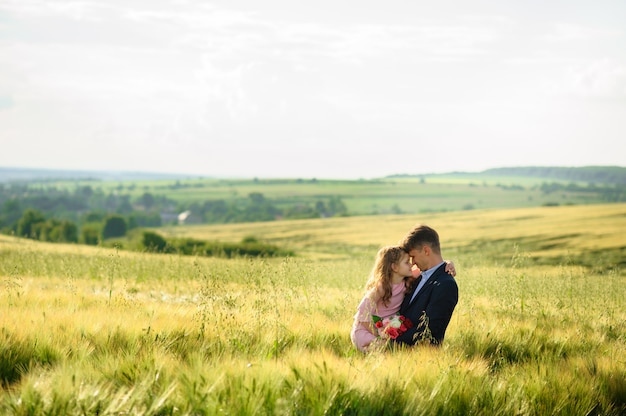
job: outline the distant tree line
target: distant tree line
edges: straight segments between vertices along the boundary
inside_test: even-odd
[[[2,233],[44,241],[59,242],[77,242],[94,245],[106,239],[121,237],[131,230],[141,227],[157,227],[178,222],[178,214],[185,211],[195,219],[195,223],[225,223],[270,221],[280,219],[313,218],[348,215],[347,208],[338,196],[310,203],[282,204],[282,208],[259,192],[250,193],[247,197],[230,200],[218,199],[182,204],[163,196],[146,192],[133,199],[130,194],[122,194],[120,189],[107,193],[89,186],[79,186],[72,192],[51,187],[32,187],[25,184],[0,184],[0,229]]]
[[[543,193],[548,194],[565,191],[569,192],[586,193],[592,193],[596,195],[599,195],[602,200],[613,203],[616,202],[626,202],[626,185],[604,186],[603,187],[597,186],[592,183],[586,186],[582,186],[575,183],[564,184],[555,182],[549,183],[544,182],[540,187],[540,189]]]
[[[538,186],[533,186],[533,190],[537,188],[544,194],[550,194],[558,192],[566,192],[582,194],[591,194],[599,199],[608,203],[621,202],[626,202],[626,185],[618,185],[598,186],[592,183],[585,185],[581,185],[573,182],[571,183],[565,184],[561,182],[544,182]],[[498,184],[497,186],[504,190],[522,191],[526,189],[520,185],[506,185]]]
[[[493,176],[522,176],[535,177],[577,182],[584,182],[595,185],[606,184],[610,184],[626,186],[626,168],[615,166],[589,166],[585,167],[517,167],[489,169],[480,173]]]
[[[482,175],[492,177],[522,177],[543,178],[547,180],[556,180],[576,182],[584,182],[596,186],[611,185],[626,186],[626,168],[617,166],[598,166],[576,167],[550,167],[532,166],[530,167],[519,167],[497,168],[490,169],[477,173],[453,172],[456,175],[470,175],[473,177]],[[389,175],[389,178],[397,178],[416,177],[421,178],[421,182],[425,182],[427,177],[440,175],[436,174],[422,175],[408,174]]]
[[[248,256],[253,257],[259,257],[294,256],[293,251],[281,249],[274,245],[260,242],[259,240],[251,236],[246,237],[239,243],[231,243],[204,241],[189,238],[179,239],[175,239],[168,241],[159,234],[152,231],[144,231],[142,237],[141,245],[142,249],[149,252],[162,253],[174,253],[184,255],[223,257],[227,258]]]

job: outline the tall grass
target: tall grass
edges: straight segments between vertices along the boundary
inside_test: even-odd
[[[590,267],[576,263],[576,234],[569,229],[561,244],[570,246],[572,260],[559,265],[543,265],[537,260],[554,254],[524,241],[528,235],[549,233],[540,224],[546,220],[536,211],[507,213],[519,219],[497,232],[488,224],[507,221],[505,212],[476,217],[464,234],[459,225],[468,219],[450,214],[446,230],[452,243],[467,250],[448,249],[459,270],[460,299],[442,349],[426,347],[367,355],[354,351],[347,334],[378,244],[395,242],[402,234],[396,224],[413,225],[413,218],[392,218],[384,222],[362,217],[360,227],[350,219],[335,223],[341,232],[318,232],[326,223],[293,223],[299,229],[292,241],[300,257],[283,259],[219,259],[133,253],[75,246],[52,245],[0,237],[0,413],[20,415],[57,414],[139,414],[162,415],[265,414],[423,414],[618,415],[626,413],[626,319],[623,269],[605,259]],[[603,221],[600,214],[593,229],[593,220],[571,226],[606,236],[615,232],[616,223]],[[473,241],[509,241],[472,248]],[[432,216],[424,222],[446,223],[446,216]],[[624,246],[605,237],[604,248]],[[326,244],[347,248],[328,253]],[[565,208],[559,208],[561,217],[573,214]],[[276,229],[274,236],[288,231]]]

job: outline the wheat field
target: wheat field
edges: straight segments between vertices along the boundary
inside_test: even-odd
[[[221,259],[138,253],[105,248],[42,243],[0,236],[0,383],[0,413],[15,415],[63,414],[98,415],[240,415],[244,414],[463,415],[620,415],[626,413],[626,272],[626,204],[453,212],[413,216],[378,216],[161,229],[163,235],[235,242],[248,235],[295,251],[295,257]],[[426,347],[364,355],[354,350],[348,337],[353,317],[378,246],[395,243],[417,222],[429,224],[440,232],[444,257],[456,262],[460,299],[441,349]]]

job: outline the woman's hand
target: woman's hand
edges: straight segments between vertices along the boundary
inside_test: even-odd
[[[445,271],[453,276],[456,276],[456,272],[454,264],[452,261],[446,261]]]

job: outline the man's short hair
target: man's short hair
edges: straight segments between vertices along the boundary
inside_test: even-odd
[[[435,253],[441,254],[440,245],[438,233],[433,229],[426,225],[416,225],[405,237],[400,243],[404,250],[408,252],[414,249],[422,247],[424,245],[429,245]]]

